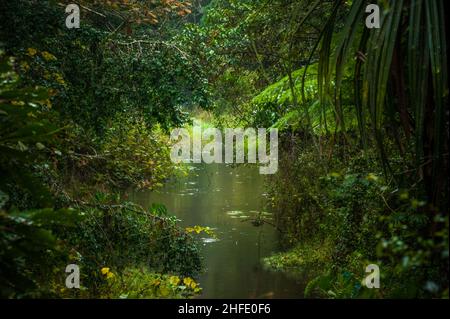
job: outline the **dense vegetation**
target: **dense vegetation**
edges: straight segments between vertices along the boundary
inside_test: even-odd
[[[164,207],[156,205],[149,211],[128,202],[121,194],[124,188],[158,188],[166,178],[179,172],[170,162],[167,129],[185,120],[186,116],[183,106],[193,104],[206,105],[207,91],[201,71],[197,70],[196,62],[179,52],[168,27],[156,27],[135,23],[127,14],[133,10],[132,4],[123,3],[123,8],[112,8],[109,1],[99,1],[89,16],[83,14],[83,27],[79,29],[66,29],[64,7],[52,1],[13,1],[1,3],[1,85],[0,92],[1,114],[0,146],[1,196],[0,293],[1,297],[183,297],[198,293],[200,289],[191,278],[200,270],[201,262],[194,237],[176,225],[176,219],[168,214]],[[167,19],[168,24],[175,23],[175,17],[189,9],[175,1],[167,1],[146,13]],[[82,289],[66,289],[64,269],[71,262],[80,266]],[[116,9],[120,12],[119,18],[113,16]]]
[[[128,298],[189,297],[202,291],[192,278],[201,270],[201,258],[192,231],[180,228],[164,207],[156,204],[149,211],[127,201],[122,190],[129,188],[156,189],[185,169],[170,162],[169,129],[188,123],[198,110],[206,110],[217,127],[276,127],[280,133],[279,173],[267,178],[268,208],[275,213],[277,226],[282,231],[286,252],[264,259],[267,267],[276,271],[299,271],[310,279],[304,296],[340,298],[370,297],[375,298],[397,297],[448,298],[448,70],[444,7],[441,0],[377,1],[381,8],[381,28],[372,30],[365,27],[367,1],[276,0],[146,1],[81,1],[81,29],[65,28],[65,2],[21,0],[0,3],[0,231],[0,296],[8,298],[50,297],[83,297]],[[73,262],[82,268],[82,290],[67,290],[64,284],[65,266]],[[367,264],[380,265],[382,289],[365,289],[362,284]]]

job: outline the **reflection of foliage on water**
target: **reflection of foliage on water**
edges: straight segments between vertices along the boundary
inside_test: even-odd
[[[261,211],[256,211],[252,210],[247,213],[249,215],[247,215],[242,211],[238,211],[234,210],[236,211],[230,211],[226,213],[229,216],[234,219],[241,219],[242,222],[250,222],[253,226],[258,227],[262,226],[262,225],[266,224],[276,228],[278,231],[282,231],[281,230],[272,220],[272,214],[267,212]]]

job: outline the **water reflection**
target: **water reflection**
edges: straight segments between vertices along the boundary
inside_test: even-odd
[[[150,207],[152,203],[160,203],[166,205],[168,211],[174,214],[181,220],[180,224],[184,227],[198,225],[214,228],[218,238],[203,238],[203,253],[206,270],[199,278],[203,291],[202,298],[297,298],[301,296],[305,286],[291,278],[287,278],[284,274],[270,272],[263,269],[260,262],[261,258],[270,255],[278,250],[278,233],[275,228],[265,223],[257,227],[251,221],[256,214],[270,221],[270,213],[263,212],[265,197],[263,185],[263,176],[259,174],[257,167],[241,166],[233,168],[223,164],[214,164],[210,165],[200,164],[191,167],[192,171],[188,177],[168,183],[163,189],[157,192],[137,192],[131,195],[133,200],[146,207]]]

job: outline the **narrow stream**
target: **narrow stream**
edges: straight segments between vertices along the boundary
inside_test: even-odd
[[[150,207],[152,203],[164,204],[170,213],[175,215],[181,220],[180,224],[184,227],[198,225],[214,228],[218,239],[202,238],[203,244],[202,254],[204,258],[205,271],[198,280],[203,288],[203,292],[200,298],[301,298],[304,290],[304,284],[281,273],[264,270],[260,259],[279,251],[278,232],[274,227],[267,224],[257,227],[247,220],[264,209],[265,196],[263,185],[263,176],[259,174],[257,167],[244,166],[232,167],[222,164],[199,164],[190,167],[191,171],[188,177],[171,182],[157,192],[136,192],[130,195],[132,200],[146,207]],[[270,220],[271,214],[264,212],[264,216]]]

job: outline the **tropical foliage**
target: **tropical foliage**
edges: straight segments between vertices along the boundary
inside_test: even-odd
[[[67,29],[64,24],[66,1],[41,1],[22,0],[0,2],[0,296],[6,298],[189,298],[202,292],[197,276],[203,267],[197,234],[216,235],[208,225],[182,227],[164,206],[155,203],[146,209],[128,200],[128,189],[156,190],[187,170],[170,162],[170,129],[185,125],[195,116],[205,118],[216,127],[238,126],[275,128],[279,129],[279,173],[267,178],[267,210],[272,210],[286,250],[262,261],[269,270],[289,272],[306,279],[305,297],[348,298],[378,298],[395,297],[448,298],[448,168],[449,164],[448,77],[445,9],[442,0],[401,0],[371,1],[380,7],[380,28],[367,29],[365,22],[369,1],[277,0],[243,0],[79,1],[82,17],[80,29]],[[382,270],[382,289],[368,290],[363,284],[367,264],[377,264]],[[67,289],[64,283],[68,263],[81,266],[81,290]]]

